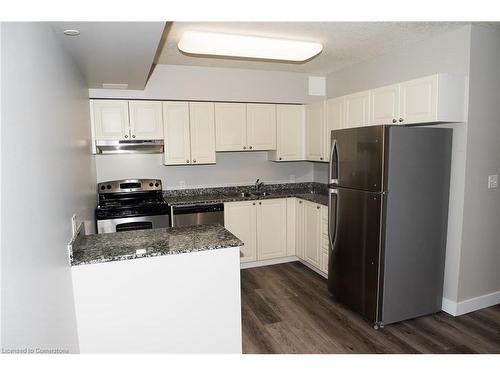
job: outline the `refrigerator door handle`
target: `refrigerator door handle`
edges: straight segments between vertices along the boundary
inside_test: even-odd
[[[338,184],[338,169],[339,165],[338,161],[338,157],[337,140],[333,138],[330,152],[329,179],[329,183],[332,184]],[[335,150],[337,154],[336,160],[335,158],[336,164],[335,168],[336,172],[336,178],[333,178],[332,174],[332,170],[334,165],[333,155]]]
[[[339,197],[337,189],[329,189],[328,215],[328,236],[331,248],[331,251],[333,251],[335,247],[337,238],[338,226],[338,214],[339,202],[338,197]],[[332,195],[336,195],[335,204],[335,231],[332,235],[332,213],[333,209],[332,204]]]

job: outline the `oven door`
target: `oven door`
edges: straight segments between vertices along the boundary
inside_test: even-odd
[[[126,231],[146,229],[165,228],[169,226],[169,215],[156,215],[152,216],[146,216],[123,218],[115,218],[111,219],[97,220],[97,233],[109,233]]]

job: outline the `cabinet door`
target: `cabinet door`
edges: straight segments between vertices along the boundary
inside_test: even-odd
[[[169,165],[190,164],[191,160],[190,151],[190,140],[189,117],[189,106],[187,102],[163,102],[163,109],[164,131],[164,164]]]
[[[346,128],[360,127],[369,125],[369,101],[370,95],[369,91],[362,92],[346,96],[345,99],[345,118],[344,120]]]
[[[149,101],[140,100],[136,101],[129,101],[130,128],[131,138],[139,140],[150,140],[163,139],[162,103],[158,101]]]
[[[394,124],[397,123],[400,117],[399,108],[400,84],[387,86],[372,90],[370,93],[370,125]]]
[[[296,224],[295,229],[296,237],[295,235],[296,256],[301,259],[304,259],[304,203],[305,201],[301,199],[297,199],[296,204]]]
[[[130,134],[129,129],[129,120],[128,101],[122,100],[93,100],[93,111],[96,140],[116,140],[129,139]]]
[[[247,147],[251,150],[276,150],[276,104],[247,104],[246,108],[247,124]]]
[[[238,103],[215,103],[216,144],[216,151],[241,151],[247,149],[246,134],[246,104]]]
[[[296,255],[296,228],[297,224],[296,220],[297,208],[296,210],[297,202],[297,198],[286,198],[286,237],[287,235],[286,244],[286,255],[291,256]]]
[[[224,227],[245,243],[239,248],[243,255],[240,259],[241,262],[256,261],[257,259],[256,241],[257,237],[256,222],[256,202],[248,201],[243,202],[230,202],[224,204]]]
[[[306,105],[306,159],[313,161],[324,161],[324,150],[325,144],[324,139],[325,135],[324,126],[325,115],[324,110],[324,101],[318,102]]]
[[[277,143],[277,148],[275,161],[285,161],[304,160],[304,105],[277,105],[276,109]]]
[[[193,164],[214,164],[216,161],[215,146],[215,130],[214,107],[214,103],[192,102],[189,105],[190,134],[191,154],[191,159]]]
[[[316,267],[320,269],[321,230],[321,205],[307,201],[304,201],[304,212],[303,216],[304,226],[304,260]]]
[[[400,96],[401,122],[404,124],[429,122],[436,121],[437,117],[437,103],[438,75],[431,76],[400,83],[400,88],[401,92]]]
[[[262,260],[286,256],[286,199],[271,199],[259,201],[257,207],[257,259]]]
[[[326,132],[325,139],[324,160],[329,161],[330,157],[331,139],[331,131],[343,128],[343,124],[344,116],[343,112],[344,104],[344,97],[327,100],[326,105]]]

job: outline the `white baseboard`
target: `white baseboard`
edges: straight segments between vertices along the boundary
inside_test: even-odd
[[[469,313],[474,311],[493,306],[500,303],[500,291],[480,296],[470,299],[459,302],[455,302],[445,298],[443,298],[442,303],[442,310],[454,316],[457,316]]]
[[[288,257],[283,257],[265,260],[241,263],[239,268],[244,269],[272,265],[297,261],[299,260],[299,258],[295,256],[286,256]]]

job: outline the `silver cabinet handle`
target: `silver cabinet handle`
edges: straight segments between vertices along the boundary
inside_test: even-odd
[[[245,146],[243,146],[243,148],[245,151],[247,147]]]
[[[393,119],[392,122],[395,123],[398,121],[395,119]]]
[[[196,163],[196,159],[195,160],[194,158],[193,163]]]
[[[259,205],[263,204],[261,203],[263,202],[259,202]]]
[[[281,156],[280,158],[279,156],[279,160],[282,160]]]
[[[132,135],[132,138],[136,138],[136,136],[134,135]]]
[[[128,135],[123,136],[126,138],[128,138]]]
[[[399,118],[399,121],[400,123],[404,121],[404,119],[403,118]]]
[[[320,209],[320,206],[317,206],[317,209]]]
[[[323,157],[320,157],[320,160],[323,160]]]
[[[253,149],[253,146],[249,146],[249,149]]]
[[[186,160],[186,163],[190,163],[190,160]]]
[[[254,207],[256,204],[254,201],[253,203]]]
[[[302,204],[302,201],[299,201],[299,204]]]

